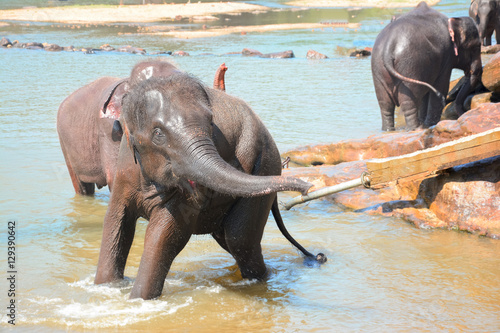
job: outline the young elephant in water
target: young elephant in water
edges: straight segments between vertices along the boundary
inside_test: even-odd
[[[374,44],[371,62],[374,85],[382,116],[382,129],[387,131],[394,130],[394,106],[400,106],[405,118],[408,129],[414,129],[420,126],[429,127],[436,124],[440,119],[444,103],[444,97],[448,92],[451,73],[453,68],[463,69],[466,80],[456,99],[456,110],[459,115],[463,114],[463,103],[468,94],[480,83],[482,70],[478,30],[470,17],[450,18],[429,7],[425,2],[421,2],[414,10],[395,19],[380,32]]]
[[[266,273],[260,244],[267,219],[271,209],[279,227],[288,239],[308,256],[321,262],[327,259],[321,254],[316,258],[305,250],[288,235],[281,219],[275,192],[291,190],[306,193],[312,185],[298,179],[281,176],[281,164],[279,152],[270,134],[257,116],[246,103],[221,91],[206,87],[198,80],[182,72],[166,78],[151,78],[140,83],[126,95],[120,124],[124,134],[121,143],[113,189],[105,219],[102,242],[95,283],[99,284],[122,279],[126,261],[133,239],[137,218],[143,217],[149,220],[140,267],[130,298],[152,299],[161,295],[165,278],[175,257],[184,247],[192,234],[211,234],[218,243],[235,258],[244,278],[262,279]]]

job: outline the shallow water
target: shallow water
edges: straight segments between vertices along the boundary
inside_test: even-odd
[[[6,279],[7,265],[7,221],[17,221],[16,330],[44,332],[71,331],[133,332],[146,331],[288,332],[443,331],[487,332],[500,331],[499,241],[459,232],[417,229],[405,221],[344,211],[321,200],[282,213],[289,230],[307,248],[314,252],[324,251],[330,260],[321,267],[307,267],[270,220],[262,243],[265,260],[272,275],[265,283],[242,281],[233,259],[208,236],[195,236],[175,261],[167,278],[162,296],[155,301],[127,300],[139,265],[146,221],[139,222],[123,283],[111,286],[94,286],[93,282],[101,238],[102,224],[110,193],[103,188],[93,198],[75,197],[60,149],[55,127],[56,112],[61,101],[74,90],[103,75],[126,77],[134,63],[151,57],[116,53],[89,54],[0,49],[0,61],[3,65],[0,87],[0,185],[1,238],[0,275],[0,308],[5,309],[8,304]],[[310,10],[306,19],[333,16],[332,20],[355,20],[362,24],[358,31],[339,29],[285,31],[223,36],[209,39],[180,40],[163,37],[116,34],[136,29],[126,26],[72,30],[46,24],[16,25],[0,29],[0,35],[19,40],[96,47],[106,43],[116,46],[128,44],[145,48],[148,52],[186,50],[192,56],[181,58],[164,57],[211,85],[217,67],[224,61],[229,68],[226,77],[226,92],[242,98],[252,106],[268,127],[282,152],[301,145],[360,138],[380,132],[380,117],[372,85],[369,59],[353,59],[335,53],[336,46],[359,47],[371,46],[376,36],[394,13],[386,10],[329,10]],[[296,59],[259,59],[224,54],[252,47],[264,53],[293,49]],[[273,14],[233,17],[230,24],[256,24],[289,19],[293,15],[277,12]],[[448,15],[467,15],[465,6],[452,1],[443,1],[437,8]],[[308,61],[304,56],[310,48],[326,54],[331,58],[323,61]],[[0,331],[12,329],[3,310]],[[11,1],[0,3],[0,8],[9,8]],[[286,201],[290,196],[282,193],[279,200]]]

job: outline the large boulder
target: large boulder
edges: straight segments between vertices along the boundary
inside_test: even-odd
[[[345,208],[362,212],[403,218],[419,227],[430,227],[463,230],[494,238],[500,238],[500,156],[467,164],[449,169],[435,177],[426,179],[396,180],[385,187],[376,190],[360,187],[330,195],[327,199]],[[363,172],[367,171],[366,160],[400,155],[431,147],[463,137],[500,127],[500,104],[489,103],[468,112],[457,120],[442,121],[432,128],[410,132],[390,133],[374,136],[361,140],[350,140],[328,145],[309,146],[301,149],[284,153],[282,157],[290,157],[292,162],[317,166],[292,168],[283,170],[283,175],[298,177],[313,183],[316,189],[359,178]]]
[[[485,87],[490,91],[500,93],[500,53],[498,53],[494,56],[493,56],[483,68],[482,81]]]
[[[327,56],[314,50],[309,50],[306,55],[306,58],[309,59],[314,60],[325,59],[329,58]]]
[[[391,157],[411,153],[418,150],[424,149],[469,135],[482,132],[500,126],[500,104],[484,104],[475,110],[469,111],[457,120],[446,120],[429,129],[422,129],[409,132],[393,132],[370,136],[369,138],[342,141],[335,143],[304,146],[284,153],[283,157],[291,157],[291,162],[301,166],[314,166],[328,164],[332,165],[344,162],[366,159]]]

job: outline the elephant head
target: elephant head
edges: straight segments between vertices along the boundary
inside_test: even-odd
[[[474,16],[470,16],[475,19],[479,32],[479,36],[480,40],[484,46],[491,45],[491,36],[497,24],[500,7],[499,2],[490,0],[484,1],[477,0],[471,3],[471,8],[469,14],[472,12]]]
[[[466,80],[458,94],[456,100],[456,110],[459,116],[464,113],[463,104],[466,98],[472,90],[476,88],[481,81],[482,72],[481,51],[481,45],[477,28],[473,20],[468,17],[463,17],[459,18],[450,18],[448,22],[449,33],[453,43],[455,56],[455,61],[454,68],[458,68],[463,70],[465,75]]]
[[[223,159],[219,153],[218,148],[214,142],[224,140],[215,120],[207,88],[198,80],[184,73],[162,78],[151,78],[140,83],[131,90],[124,99],[124,108],[120,121],[131,149],[145,179],[156,186],[167,188],[195,189],[198,183],[217,192],[234,196],[247,197],[263,195],[274,192],[290,190],[305,193],[313,185],[295,178],[278,176],[258,176],[250,175],[237,169]],[[217,132],[220,138],[215,138]],[[237,109],[231,111],[237,113]]]

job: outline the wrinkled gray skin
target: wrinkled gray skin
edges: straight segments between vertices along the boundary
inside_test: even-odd
[[[469,15],[476,23],[478,28],[479,34],[480,39],[483,46],[488,46],[492,44],[491,38],[494,31],[495,33],[495,37],[498,44],[498,39],[500,36],[500,1],[484,0],[475,0],[471,2],[469,10]]]
[[[116,164],[121,136],[112,136],[113,121],[118,117],[114,113],[121,109],[121,99],[133,85],[152,76],[168,76],[179,71],[176,67],[167,62],[155,61],[147,61],[138,64],[134,67],[129,78],[123,79],[108,77],[101,78],[79,89],[66,98],[61,104],[57,116],[57,129],[62,150],[76,194],[91,195],[95,192],[95,185],[99,188],[108,185],[111,191]]]
[[[281,230],[276,191],[292,190],[306,193],[311,185],[298,179],[281,176],[281,158],[270,133],[246,103],[223,92],[206,87],[197,80],[185,74],[176,74],[166,78],[152,78],[139,84],[125,96],[120,126],[124,133],[120,148],[116,175],[105,221],[95,284],[101,284],[123,279],[126,260],[133,240],[136,221],[140,216],[149,220],[144,243],[144,249],[138,273],[130,297],[135,298],[152,299],[161,295],[165,278],[175,257],[185,246],[192,234],[211,234],[218,243],[235,258],[244,278],[261,279],[267,275],[260,244],[268,216],[271,208]]]
[[[470,17],[449,18],[430,7],[423,1],[416,8],[394,20],[381,31],[374,44],[371,62],[374,85],[382,116],[382,128],[385,132],[394,130],[394,114],[395,106],[400,106],[405,117],[407,128],[411,130],[421,127],[429,127],[435,125],[440,119],[444,105],[444,97],[448,92],[451,73],[453,68],[463,69],[467,81],[458,94],[456,101],[456,110],[459,115],[463,114],[463,103],[468,94],[480,83],[482,71],[479,36],[475,24]]]

